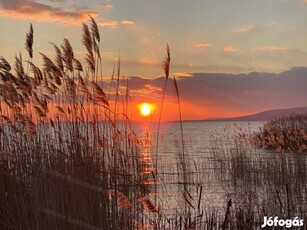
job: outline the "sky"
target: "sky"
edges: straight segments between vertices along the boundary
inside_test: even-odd
[[[307,84],[307,67],[295,67],[290,70],[279,73],[252,72],[247,74],[232,74],[210,73],[196,73],[189,77],[177,77],[177,83],[179,89],[182,111],[185,120],[196,120],[218,118],[236,117],[273,109],[292,108],[307,106],[307,92],[306,88]],[[146,101],[154,104],[158,104],[161,98],[161,94],[165,79],[163,77],[152,80],[136,77],[130,78],[130,89],[132,94],[136,95],[135,99],[136,103]],[[178,111],[177,100],[172,79],[170,78],[166,92],[166,103],[163,109],[163,113],[167,115],[170,120],[179,120]]]
[[[184,119],[193,119],[243,115],[274,108],[285,108],[297,106],[307,106],[305,92],[296,89],[307,77],[307,52],[307,0],[187,0],[105,0],[0,0],[0,55],[13,62],[15,54],[20,51],[26,56],[24,48],[25,37],[31,21],[34,28],[34,62],[41,63],[39,52],[49,55],[54,55],[50,42],[60,44],[64,37],[70,40],[77,57],[84,58],[86,51],[81,42],[82,35],[81,24],[88,21],[90,15],[95,18],[101,32],[102,44],[103,76],[110,76],[119,56],[121,57],[121,73],[131,78],[131,87],[135,87],[136,91],[132,90],[133,101],[150,101],[153,94],[155,99],[159,98],[162,86],[158,83],[163,74],[161,63],[164,57],[166,42],[171,46],[171,76],[177,76],[182,98]],[[169,94],[168,100],[169,108],[175,108],[176,104],[173,95]]]

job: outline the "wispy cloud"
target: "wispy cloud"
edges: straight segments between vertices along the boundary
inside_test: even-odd
[[[103,27],[107,27],[116,28],[118,24],[118,22],[113,20],[109,20],[111,21],[107,21],[99,22],[98,25]]]
[[[108,21],[103,21],[98,23],[99,26],[105,27],[109,27],[113,29],[117,28],[117,26],[121,24],[124,25],[134,25],[135,23],[134,21],[128,20],[123,20],[119,22],[119,21],[114,20],[110,20]]]
[[[126,25],[132,25],[136,22],[129,20],[123,20],[122,19],[121,24]]]
[[[239,28],[233,31],[233,32],[242,33],[246,33],[254,29],[255,27],[255,25],[244,25]]]
[[[178,77],[193,77],[193,74],[184,72],[177,72],[173,74],[175,75],[173,76]]]
[[[98,15],[96,11],[86,10],[67,10],[63,8],[57,7],[53,7],[49,5],[35,2],[28,0],[0,0],[0,17],[6,17],[20,19],[29,19],[38,21],[57,22],[72,24],[79,24],[84,21],[86,21],[89,17],[89,15],[94,16]]]
[[[209,47],[211,45],[208,43],[199,43],[194,46],[198,47],[202,47],[201,48],[205,47]]]
[[[251,51],[266,51],[273,52],[280,51],[284,51],[288,49],[287,47],[277,46],[267,46],[263,45],[265,46],[259,46],[252,49]]]
[[[237,48],[233,46],[228,46],[224,47],[223,51],[224,49],[224,52],[236,52],[237,50]]]

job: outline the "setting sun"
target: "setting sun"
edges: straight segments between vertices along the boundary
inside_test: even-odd
[[[148,116],[152,114],[153,108],[152,104],[146,103],[141,103],[139,107],[141,115],[144,116]]]

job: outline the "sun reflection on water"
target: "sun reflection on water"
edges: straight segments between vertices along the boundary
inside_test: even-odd
[[[152,142],[153,134],[149,129],[147,125],[143,125],[145,126],[142,126],[141,139],[141,149],[140,153],[141,163],[142,172],[141,173],[143,177],[142,183],[145,185],[154,185],[156,182],[154,176],[154,172],[155,170],[152,159],[152,154],[151,150],[152,146]]]

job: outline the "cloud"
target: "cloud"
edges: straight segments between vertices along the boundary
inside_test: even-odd
[[[228,46],[224,47],[223,51],[224,49],[224,52],[236,52],[237,50],[237,48],[233,46]]]
[[[210,112],[210,116],[220,117],[239,115],[253,113],[271,109],[297,107],[307,106],[306,98],[307,94],[306,88],[307,82],[307,67],[297,67],[280,73],[254,72],[243,74],[202,73],[194,73],[189,77],[181,77],[177,78],[177,82],[180,93],[180,99],[183,105],[183,114],[185,119],[190,119],[185,116],[190,108],[197,110],[197,108],[205,109]],[[143,100],[160,98],[161,94],[161,90],[164,86],[165,78],[163,77],[149,80],[139,77],[131,77],[129,83],[129,89],[131,93],[132,100]],[[169,82],[166,92],[166,102],[170,102],[175,101],[176,97],[174,92],[173,83]],[[209,116],[203,113],[202,119]],[[126,84],[124,79],[120,84]],[[196,117],[192,113],[190,118]],[[201,113],[198,117],[201,118]]]
[[[175,75],[173,76],[178,77],[191,77],[194,75],[189,73],[183,72],[177,72],[173,74]]]
[[[306,107],[307,103],[306,99],[307,95],[306,87],[307,83],[307,67],[296,67],[280,73],[258,72],[252,72],[244,74],[203,73],[191,73],[191,77],[177,77],[177,83],[179,90],[183,119],[199,119],[223,117],[235,117],[259,112],[271,109],[302,107]],[[153,79],[148,79],[141,77],[129,77],[129,93],[132,103],[138,103],[146,101],[159,105],[165,82],[165,77],[160,77]],[[167,119],[178,119],[173,107],[178,105],[172,77],[170,78],[167,85],[165,99],[166,106],[164,112]],[[124,96],[126,90],[127,78],[121,78],[119,84]],[[104,84],[107,89],[110,82],[106,81]],[[115,92],[112,91],[115,99]]]
[[[209,47],[211,45],[208,43],[200,43],[195,45],[197,46],[195,47],[201,47],[201,48],[205,47]]]
[[[156,95],[162,92],[162,88],[160,87],[158,87],[150,83],[148,84],[144,84],[142,88],[134,89],[130,90],[130,95],[132,95],[142,97],[147,96],[145,97],[151,96],[155,94]]]
[[[235,32],[242,33],[246,33],[254,29],[255,25],[244,25],[242,26],[236,30],[232,31]]]
[[[128,20],[123,20],[122,19],[121,24],[126,25],[133,25],[134,23],[134,21]]]
[[[259,46],[252,49],[252,51],[266,51],[273,52],[284,51],[288,49],[286,47],[278,46],[267,46],[263,45],[265,46]]]
[[[110,21],[106,21],[100,22],[99,21],[98,26],[106,27],[110,27],[114,29],[115,28],[117,27],[118,23],[117,21],[111,20]]]
[[[147,56],[139,56],[137,59],[137,63],[142,65],[146,65],[155,66],[160,65],[160,60],[157,59],[153,57]]]
[[[113,29],[117,28],[117,26],[121,24],[124,25],[134,25],[134,21],[128,20],[123,20],[119,22],[114,20],[110,20],[108,21],[103,21],[98,23],[99,26],[105,27],[109,27]]]
[[[53,7],[49,5],[35,2],[28,0],[0,0],[0,17],[6,17],[20,19],[27,19],[39,21],[52,22],[58,22],[72,24],[79,24],[84,21],[88,19],[90,15],[94,17],[97,15],[97,11],[83,10],[67,10],[63,8],[57,7]]]

